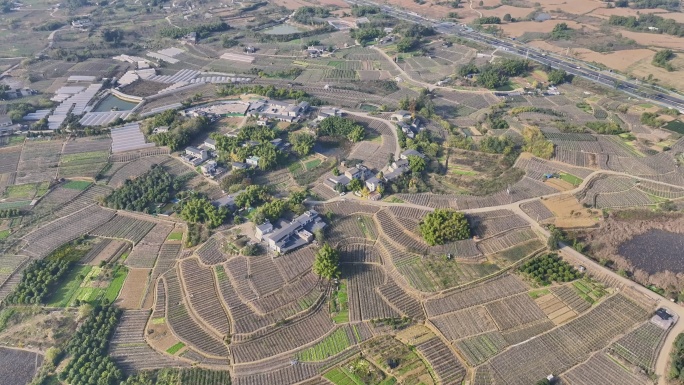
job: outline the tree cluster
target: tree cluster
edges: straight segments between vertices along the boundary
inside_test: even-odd
[[[6,209],[0,210],[0,218],[8,218],[15,217],[21,215],[22,211],[20,209],[14,208],[12,209]]]
[[[488,24],[501,24],[501,18],[496,16],[489,16],[485,17],[481,17],[474,20],[474,23],[477,24],[483,25]]]
[[[288,139],[291,144],[292,148],[299,156],[303,157],[309,154],[315,145],[316,137],[313,135],[305,133],[292,133],[288,135]]]
[[[188,233],[186,237],[186,247],[193,247],[206,241],[210,237],[210,232],[208,228],[200,223],[188,223]]]
[[[556,254],[546,254],[533,259],[524,264],[520,267],[520,271],[540,285],[548,285],[552,282],[568,282],[580,278],[582,274],[569,264],[563,260]]]
[[[11,294],[7,297],[6,301],[11,304],[39,304],[44,302],[52,292],[54,285],[58,283],[70,269],[73,263],[64,259],[48,260],[33,261],[24,271],[22,278],[20,282]]]
[[[680,1],[678,0],[618,0],[615,4],[616,7],[630,7],[638,9],[650,9],[661,8],[676,12],[680,11]]]
[[[59,376],[61,380],[73,385],[111,385],[120,384],[124,378],[124,374],[107,354],[109,341],[113,334],[122,311],[113,306],[106,306],[102,307],[98,305],[94,307],[91,313],[70,341],[67,350],[72,357]]]
[[[418,114],[424,117],[429,118],[434,116],[435,110],[435,106],[430,94],[427,89],[422,89],[418,97],[414,99],[410,99],[408,96],[400,99],[399,104],[400,109],[408,110],[412,114]]]
[[[680,37],[684,36],[684,23],[679,23],[673,19],[665,19],[659,16],[652,14],[641,14],[638,18],[634,16],[623,16],[611,15],[608,22],[611,25],[619,26],[634,30],[650,32],[649,27],[653,27],[657,28],[657,32]]]
[[[478,70],[477,84],[483,87],[491,89],[498,88],[504,86],[509,83],[509,78],[515,76],[521,76],[527,73],[531,68],[529,60],[519,59],[506,59],[496,64],[487,64],[480,68]],[[472,68],[469,67],[465,70],[472,71]]]
[[[226,31],[230,29],[230,26],[226,23],[222,21],[217,21],[217,22],[201,24],[196,26],[179,28],[174,26],[164,27],[159,30],[159,35],[162,37],[177,39],[181,38],[193,32],[197,33],[198,37],[202,38],[207,37],[210,33]]]
[[[524,147],[524,151],[527,151],[540,158],[549,159],[553,156],[554,150],[554,146],[552,142],[546,139],[540,129],[536,127],[532,127],[528,126],[523,129]]]
[[[251,85],[247,86],[243,85],[226,84],[217,88],[217,96],[221,97],[245,94],[255,94],[267,97],[273,99],[293,99],[299,101],[306,101],[313,105],[319,105],[322,103],[319,100],[311,97],[304,91],[288,88],[277,88],[272,85],[265,86],[263,85]]]
[[[507,155],[511,153],[515,150],[515,143],[509,138],[505,136],[485,136],[479,143],[479,150],[486,153],[499,154],[503,154]]]
[[[404,37],[398,42],[396,46],[397,52],[403,53],[410,52],[418,48],[421,44],[421,39],[417,37]]]
[[[309,6],[305,6],[297,9],[294,14],[292,18],[295,21],[299,23],[308,25],[321,24],[317,19],[325,18],[330,16],[330,13],[328,9],[320,7]]]
[[[420,231],[426,243],[432,246],[437,245],[441,245],[453,241],[465,239],[469,238],[471,233],[469,224],[464,214],[450,209],[437,209],[433,212],[429,213],[422,218],[419,227]]]
[[[599,134],[606,135],[617,135],[625,132],[620,125],[614,122],[610,121],[596,121],[592,122],[587,122],[585,126]]]
[[[223,190],[232,193],[243,189],[248,186],[252,183],[251,175],[254,171],[251,169],[234,169],[231,173],[227,175],[220,181],[220,185]]]
[[[662,121],[658,118],[658,114],[649,112],[643,112],[640,118],[641,123],[651,127],[659,127],[662,125]]]
[[[344,137],[353,142],[358,142],[364,139],[365,135],[365,131],[364,128],[352,120],[346,118],[335,116],[329,116],[321,121],[319,125],[318,132],[318,136],[327,136]]]
[[[568,78],[568,76],[567,72],[561,69],[553,69],[549,71],[547,75],[549,83],[553,85],[558,85],[566,82]]]
[[[214,228],[220,226],[226,219],[228,215],[228,210],[225,206],[218,208],[214,206],[208,198],[195,194],[183,200],[179,203],[178,211],[181,218],[191,223],[201,223],[210,228]]]
[[[164,132],[152,134],[153,129],[159,125],[154,124],[156,118],[150,123],[146,124],[145,130],[149,139],[159,146],[168,146],[173,152],[187,145],[195,136],[209,128],[211,123],[209,120],[202,116],[189,119],[183,118],[176,115],[168,126],[169,128],[168,132]],[[175,114],[177,112],[171,111]]]
[[[369,26],[365,25],[359,28],[350,30],[350,36],[356,40],[358,40],[360,44],[364,45],[376,39],[384,36],[385,34],[381,28]]]
[[[258,206],[270,200],[271,196],[268,187],[259,185],[250,185],[245,188],[245,190],[236,196],[234,201],[236,206],[240,208],[245,208]]]
[[[673,344],[673,348],[670,354],[670,367],[668,375],[669,379],[674,381],[674,383],[679,384],[684,384],[684,333],[680,333],[676,338]]]
[[[326,242],[316,253],[312,271],[317,275],[323,278],[330,279],[339,278],[341,273],[339,266],[339,253]]]
[[[573,35],[573,30],[565,22],[561,22],[563,23],[556,24],[552,30],[550,36],[552,40],[566,40],[570,39]]]
[[[663,68],[670,72],[674,71],[674,67],[669,61],[673,59],[675,56],[674,52],[670,49],[665,49],[657,52],[654,56],[652,63],[655,66]]]
[[[352,5],[351,12],[353,16],[357,17],[361,17],[369,15],[376,14],[380,12],[380,8],[376,6],[363,5],[361,6],[356,5]]]
[[[163,203],[169,201],[175,191],[179,191],[182,187],[182,183],[171,175],[162,167],[154,164],[151,170],[133,180],[127,179],[124,184],[105,198],[105,204],[109,207],[115,209],[123,209],[133,211],[149,211],[151,206],[156,203]]]

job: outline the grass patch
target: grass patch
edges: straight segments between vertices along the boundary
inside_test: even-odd
[[[543,290],[538,290],[529,292],[528,295],[533,299],[535,299],[541,297],[550,293],[550,290],[546,289],[541,289]]]
[[[83,191],[87,189],[91,184],[91,182],[85,181],[70,181],[61,186],[64,188]]]
[[[15,208],[21,208],[27,206],[31,203],[30,199],[29,201],[24,201],[4,202],[0,203],[0,210],[10,209]]]
[[[303,166],[302,165],[299,161],[293,163],[288,166],[288,170],[292,173],[295,174],[302,169]]]
[[[394,203],[405,203],[403,200],[393,196],[392,196],[385,199],[384,200],[385,202]]]
[[[343,351],[350,346],[352,342],[349,339],[344,328],[339,328],[334,332],[323,340],[306,350],[300,352],[297,356],[299,360],[307,362],[316,361],[321,361],[326,359]]]
[[[10,231],[11,230],[8,229],[0,231],[0,240],[6,239],[10,234]]]
[[[167,240],[179,241],[182,240],[183,234],[182,232],[173,232],[168,235]]]
[[[478,173],[474,171],[470,170],[465,170],[457,168],[452,168],[454,169],[450,169],[450,172],[457,175],[471,176],[475,176],[479,174]]]
[[[333,293],[333,299],[331,305],[331,312],[334,313],[333,320],[336,323],[345,323],[349,322],[348,297],[347,291],[346,284],[341,282],[338,290]]]
[[[127,276],[128,269],[122,266],[118,266],[120,267],[114,272],[112,281],[111,281],[104,294],[104,299],[108,300],[110,304],[115,301],[119,294],[121,290]]]
[[[72,298],[74,297],[79,290],[84,279],[90,272],[93,267],[89,265],[77,265],[68,273],[59,286],[52,294],[48,303],[47,307],[66,307],[70,306]]]
[[[673,120],[664,125],[663,127],[668,130],[684,135],[684,122],[677,120]]]
[[[26,184],[7,186],[5,193],[5,197],[9,199],[31,199],[35,196],[38,189],[39,184],[35,183]]]
[[[164,324],[165,322],[165,317],[158,317],[160,318],[155,318],[151,320],[152,324]]]
[[[583,181],[584,180],[580,178],[570,174],[564,173],[560,173],[560,179],[569,183],[573,185],[574,186],[579,186]]]
[[[21,144],[25,141],[25,136],[17,135],[13,135],[12,137],[11,135],[8,145],[11,146]]]
[[[322,160],[318,159],[314,159],[310,161],[307,161],[304,165],[307,171],[311,170],[319,166],[322,162]]]
[[[183,342],[179,342],[177,343],[168,349],[167,348],[167,353],[174,355],[176,353],[180,350],[185,347],[185,344]]]

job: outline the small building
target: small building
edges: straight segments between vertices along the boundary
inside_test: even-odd
[[[368,178],[365,182],[365,184],[369,191],[374,192],[382,185],[382,183],[377,177],[373,176],[374,177]]]
[[[409,163],[407,159],[401,159],[396,161],[395,161],[390,165],[389,170],[391,172],[398,171],[402,173],[408,171],[409,167]]]
[[[164,133],[168,132],[169,131],[169,127],[167,126],[160,126],[153,129],[153,134]]]
[[[355,22],[357,26],[370,23],[370,20],[366,17],[360,17],[355,20]]]
[[[426,158],[425,155],[418,151],[414,149],[410,149],[405,151],[400,154],[400,159],[407,160],[408,160],[409,156],[416,156],[420,157],[424,159]]]
[[[228,194],[213,201],[212,204],[217,207],[223,207],[234,208],[235,206],[235,194]]]
[[[269,249],[272,251],[283,254],[293,250],[309,243],[313,240],[313,233],[319,229],[323,229],[326,225],[315,210],[309,210],[296,218],[288,224],[286,224],[268,234],[262,237],[267,241]]]
[[[242,147],[252,147],[256,146],[260,144],[260,142],[253,140],[249,140],[242,144]]]
[[[191,146],[186,148],[186,154],[191,156],[197,158],[201,159],[203,161],[209,158],[207,151],[203,149],[199,149]]]
[[[256,156],[251,156],[246,159],[246,164],[250,166],[257,167],[259,163],[260,157]]]
[[[211,138],[207,138],[204,142],[204,146],[212,150],[216,150],[216,142],[215,140]]]
[[[415,138],[415,133],[412,129],[411,126],[403,121],[399,121],[397,124],[398,126],[406,136],[407,137],[412,139]]]
[[[200,166],[201,171],[205,174],[210,175],[215,173],[217,166],[217,165],[216,161],[211,160],[207,162]]]
[[[399,110],[391,114],[390,119],[398,121],[402,121],[408,119],[410,119],[412,115],[409,111],[403,110]]]
[[[385,181],[390,182],[395,180],[401,176],[404,172],[404,170],[402,169],[396,169],[398,170],[394,170],[388,173],[385,173],[383,178],[384,178]]]
[[[198,41],[198,37],[197,32],[193,31],[192,31],[181,38],[181,42],[185,44],[196,44]]]
[[[306,51],[310,58],[316,58],[320,56],[326,51],[326,47],[322,46],[309,46]]]
[[[232,168],[237,170],[250,168],[248,167],[250,166],[246,163],[240,162],[232,162],[231,164]]]
[[[270,143],[277,149],[284,147],[284,142],[281,138],[277,138],[270,141]]]
[[[316,121],[321,121],[328,117],[335,116],[342,116],[342,114],[340,110],[336,108],[328,107],[323,107],[318,110]]]
[[[13,125],[12,119],[7,115],[3,115],[1,116],[0,117],[0,127],[8,127]]]
[[[344,175],[351,180],[352,179],[358,179],[364,181],[367,177],[369,173],[369,171],[367,167],[363,165],[357,165],[357,166],[350,168],[349,169],[345,171]]]
[[[86,18],[82,19],[72,20],[71,25],[73,28],[84,29],[90,28],[92,25],[92,21],[89,19]]]
[[[255,228],[255,234],[256,238],[260,241],[262,241],[264,237],[264,235],[272,233],[274,229],[272,224],[267,220],[266,222],[260,225],[256,225]]]

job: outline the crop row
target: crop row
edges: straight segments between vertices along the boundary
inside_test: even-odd
[[[524,242],[537,238],[536,233],[531,228],[527,227],[513,230],[484,240],[478,243],[478,249],[484,254],[494,254]]]
[[[261,256],[248,258],[249,264],[249,277],[252,287],[259,297],[261,297],[280,289],[285,285],[285,281],[279,272],[274,261],[270,256],[263,255]]]
[[[442,384],[456,384],[461,383],[466,374],[466,370],[459,360],[455,356],[446,344],[438,337],[434,337],[429,340],[416,345],[416,349],[426,360],[430,365]]]
[[[431,317],[482,304],[523,292],[527,290],[526,286],[518,279],[511,275],[503,275],[479,285],[449,294],[439,298],[429,300],[425,302],[425,306],[428,316]]]
[[[605,353],[597,353],[586,362],[579,365],[569,371],[562,377],[568,382],[579,385],[592,385],[601,383],[627,385],[642,385],[650,382],[647,377],[639,374],[635,374],[628,371]]]
[[[472,307],[432,318],[430,320],[440,332],[448,339],[454,341],[482,333],[496,331],[496,325],[484,307]]]
[[[383,318],[397,317],[398,313],[387,304],[375,289],[385,283],[385,276],[382,268],[375,265],[365,264],[350,264],[343,267],[344,275],[348,280],[347,290],[348,296],[349,316],[351,321],[360,321]]]
[[[539,222],[554,218],[556,216],[539,200],[535,200],[530,202],[524,203],[520,206],[524,213],[533,219]]]
[[[508,345],[501,334],[498,332],[489,332],[455,342],[457,349],[461,352],[468,363],[472,366],[477,366],[498,353]]]
[[[118,238],[130,240],[135,244],[141,241],[146,234],[156,225],[152,222],[123,215],[116,215],[113,219],[99,227],[91,232],[92,235],[111,238]]]
[[[653,371],[655,367],[655,361],[662,343],[668,331],[650,322],[646,322],[611,345],[610,350],[612,354],[619,356],[631,363],[649,372]]]
[[[529,226],[529,224],[522,218],[510,211],[510,215],[488,219],[487,217],[483,218],[476,214],[468,216],[470,226],[474,234],[483,239],[493,236],[511,229]]]
[[[372,244],[362,243],[354,243],[350,244],[337,245],[340,253],[340,261],[344,263],[380,263],[380,251],[375,248]]]
[[[24,239],[27,244],[25,251],[27,254],[41,258],[46,256],[58,247],[77,238],[82,235],[91,231],[107,222],[114,216],[114,212],[92,205],[72,215],[54,221],[28,234]]]
[[[335,201],[337,202],[326,203],[318,208],[319,212],[331,212],[334,214],[341,216],[348,216],[354,214],[360,213],[365,214],[373,214],[380,210],[378,206],[371,205],[349,201]]]
[[[179,279],[175,270],[171,270],[164,275],[165,285],[167,293],[167,322],[176,335],[185,343],[193,346],[201,352],[213,356],[221,357],[227,356],[228,352],[226,347],[221,341],[210,334],[199,325],[190,315],[184,302]]]
[[[278,328],[274,331],[261,337],[248,340],[242,343],[232,343],[231,350],[236,363],[242,363],[256,361],[286,352],[311,343],[329,333],[333,328],[333,324],[324,308],[320,308],[312,314],[302,319]]]
[[[230,333],[230,325],[228,317],[219,299],[214,283],[213,274],[210,268],[203,268],[195,258],[183,260],[180,264],[181,277],[184,284],[188,299],[190,304],[202,321],[218,332],[222,337]]]
[[[533,383],[551,373],[560,373],[587,359],[591,353],[605,347],[609,341],[630,328],[637,322],[645,320],[648,312],[625,297],[618,294],[602,302],[590,311],[551,331],[535,338],[514,346],[491,359],[490,363],[497,374],[503,377],[500,382],[515,385],[520,385]]]
[[[514,328],[546,318],[545,314],[539,307],[530,297],[527,293],[523,293],[487,304],[485,307],[497,326],[499,330],[503,331]]]
[[[378,290],[383,299],[407,316],[414,320],[420,320],[425,318],[425,316],[421,303],[396,284],[392,279],[388,279],[387,283],[379,287]]]

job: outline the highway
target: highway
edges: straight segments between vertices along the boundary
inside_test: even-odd
[[[424,17],[414,12],[406,11],[395,7],[366,0],[346,0],[349,4],[377,6],[381,8],[382,12],[396,18],[432,27],[439,33],[447,35],[453,35],[480,43],[496,47],[505,52],[524,57],[550,67],[561,69],[572,75],[582,77],[605,86],[618,89],[632,96],[649,101],[662,106],[677,109],[684,114],[684,97],[652,89],[649,85],[643,86],[636,82],[619,77],[608,71],[601,71],[579,65],[577,61],[542,52],[535,48],[526,46],[520,42],[487,34],[481,33],[465,26],[451,22],[444,22]]]

